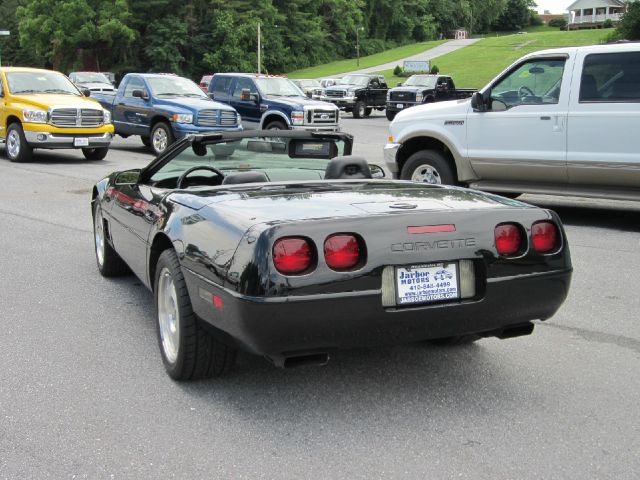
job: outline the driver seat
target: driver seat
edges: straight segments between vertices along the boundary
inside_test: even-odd
[[[372,175],[368,164],[364,158],[357,156],[338,156],[332,159],[327,166],[325,172],[325,179],[371,179]]]

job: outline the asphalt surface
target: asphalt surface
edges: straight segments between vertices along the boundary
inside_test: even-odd
[[[105,161],[88,162],[75,152],[43,152],[30,164],[13,164],[0,157],[0,311],[0,478],[133,478],[300,478],[637,479],[640,468],[640,272],[640,204],[524,195],[524,200],[558,210],[566,225],[575,269],[570,297],[555,317],[539,325],[532,336],[508,340],[485,339],[472,346],[444,349],[419,344],[338,352],[327,366],[280,370],[255,357],[241,353],[235,371],[223,379],[190,383],[174,383],[164,372],[157,345],[150,293],[133,276],[111,281],[100,276],[95,266],[89,203],[92,183],[111,170],[140,167],[152,159],[137,139],[117,140]],[[356,152],[381,161],[381,146],[386,138],[387,121],[378,111],[371,119],[343,119],[343,128],[357,136]]]

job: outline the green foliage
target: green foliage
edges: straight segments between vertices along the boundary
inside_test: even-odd
[[[608,18],[603,23],[603,28],[613,28],[613,23],[612,19]]]
[[[538,15],[536,11],[531,10],[529,13],[529,25],[534,26],[539,26],[544,24],[542,17]]]
[[[619,24],[617,29],[621,37],[628,40],[636,40],[640,39],[640,3],[635,2],[628,4],[627,11],[623,16]]]
[[[430,72],[428,73],[433,74],[438,74],[440,71],[439,67],[437,65],[433,64],[431,67]]]
[[[548,23],[548,25],[554,27],[558,28],[562,30],[566,29],[567,24],[567,20],[564,18],[552,18]]]
[[[393,73],[395,76],[399,76],[402,72],[402,68],[398,65],[397,64],[393,71]]]
[[[494,28],[499,31],[513,31],[520,30],[524,27],[529,24],[531,9],[535,7],[535,2],[532,0],[508,0],[506,7],[496,21],[494,25]]]

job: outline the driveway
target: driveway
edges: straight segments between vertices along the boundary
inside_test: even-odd
[[[397,65],[403,66],[402,65],[404,61],[424,61],[433,59],[449,53],[477,42],[481,39],[468,39],[464,40],[453,40],[409,57],[390,62],[380,65],[344,73],[341,75],[360,73],[369,73],[382,71],[392,69]]]

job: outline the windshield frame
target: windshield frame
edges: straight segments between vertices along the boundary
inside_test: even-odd
[[[110,80],[103,73],[97,72],[74,72],[75,83],[85,84],[88,83],[101,83],[111,85]],[[83,76],[94,76],[99,77],[96,79],[83,79]]]
[[[413,75],[407,79],[403,86],[423,87],[433,89],[436,87],[436,84],[439,77],[431,75]],[[408,83],[415,77],[417,81],[421,80],[425,81],[427,80],[431,80],[430,84],[418,83]]]
[[[371,77],[363,75],[354,74],[352,75],[346,75],[340,79],[336,85],[345,86],[356,86],[360,87],[364,86],[368,86],[370,81]],[[346,78],[353,79],[361,79],[363,80],[355,83],[345,83]]]
[[[11,71],[5,72],[7,92],[12,95],[24,95],[47,94],[68,94],[80,97],[85,97],[74,83],[67,77],[59,72],[51,71]],[[33,89],[14,89],[14,87],[18,87],[13,83],[21,81],[17,77],[28,77],[41,76],[44,75],[48,76],[47,82],[51,82],[51,79],[60,80],[62,83],[58,86],[67,86],[69,88],[63,92],[55,91],[45,91],[48,90],[59,90],[55,88],[51,88],[37,91]]]

